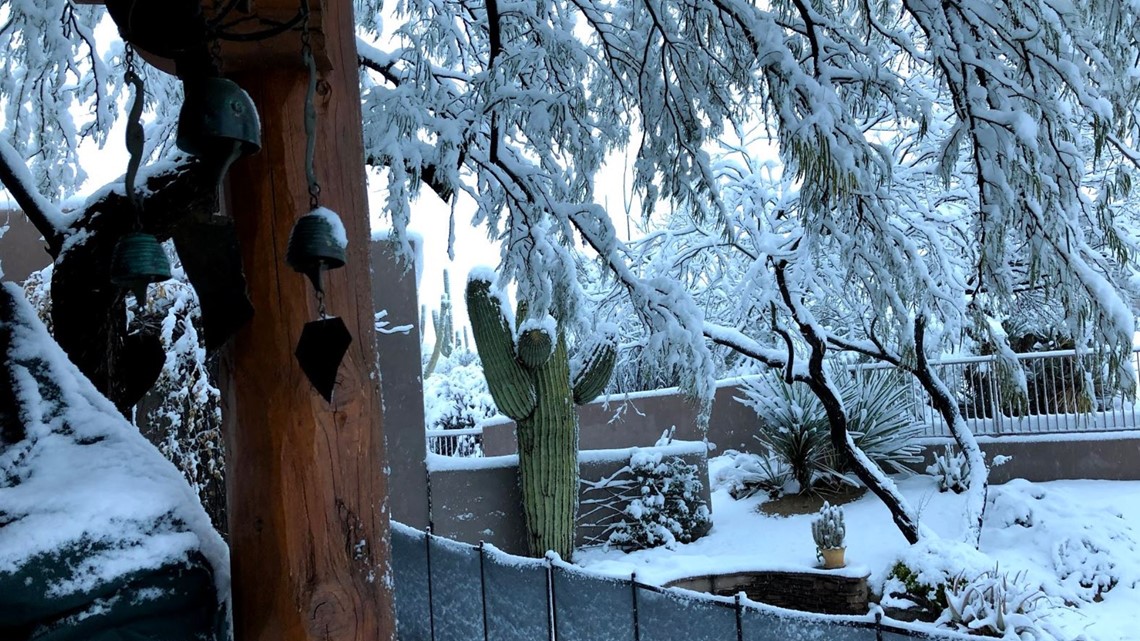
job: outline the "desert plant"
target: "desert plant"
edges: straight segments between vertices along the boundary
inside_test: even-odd
[[[942,453],[936,453],[933,462],[926,470],[927,474],[934,476],[938,482],[940,492],[952,491],[956,493],[961,493],[969,487],[968,470],[964,454],[957,452],[948,444]]]
[[[938,622],[977,635],[1023,639],[1027,637],[1035,639],[1045,638],[1045,633],[1037,624],[1031,613],[1037,605],[1045,596],[1039,589],[1024,585],[1024,574],[1015,575],[1012,579],[996,567],[991,571],[987,571],[968,579],[964,574],[960,574],[949,581],[945,588],[946,608]]]
[[[819,513],[812,523],[812,535],[818,550],[836,549],[844,547],[846,533],[843,512],[841,506],[832,506],[825,501]]]
[[[517,329],[500,294],[491,290],[493,275],[480,269],[469,276],[466,291],[467,308],[488,388],[499,410],[517,423],[520,481],[529,553],[539,557],[550,549],[567,559],[572,555],[579,489],[577,413],[572,405],[587,403],[601,393],[611,376],[616,355],[615,334],[610,328],[601,328],[600,336],[571,363],[564,331],[550,317],[528,320],[524,302],[519,304]]]
[[[448,270],[443,270],[443,292],[441,296],[439,309],[431,312],[434,334],[434,342],[430,356],[424,368],[423,379],[428,379],[435,371],[441,357],[445,359],[451,355],[455,342],[455,334],[453,326],[450,286]],[[421,306],[421,325],[423,322],[424,310]]]
[[[679,456],[665,457],[659,452],[644,451],[633,454],[625,474],[624,482],[626,493],[633,496],[623,510],[623,519],[610,528],[607,544],[629,551],[679,543],[688,543],[704,535],[711,526],[711,515],[707,504],[701,496],[703,485],[698,476],[697,466],[687,463]]]
[[[795,483],[794,491],[804,493],[823,487],[856,483],[848,473],[848,463],[841,460],[830,439],[830,427],[823,405],[804,383],[787,383],[780,377],[767,375],[754,379],[746,379],[742,386],[744,397],[737,400],[752,408],[760,420],[758,433],[754,436],[774,460],[764,464],[774,472],[786,469]],[[921,433],[921,427],[905,409],[905,396],[909,391],[894,374],[868,370],[856,378],[841,372],[833,378],[843,382],[840,392],[850,418],[849,427],[856,446],[880,467],[901,473],[910,472],[909,466],[921,461],[918,447],[912,440]],[[784,486],[777,477],[761,484],[771,488]]]

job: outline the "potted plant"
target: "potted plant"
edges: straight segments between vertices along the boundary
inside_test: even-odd
[[[837,506],[831,506],[825,502],[818,516],[812,523],[812,531],[814,540],[817,547],[817,558],[822,562],[825,569],[837,569],[845,566],[845,529],[843,513],[841,508]]]

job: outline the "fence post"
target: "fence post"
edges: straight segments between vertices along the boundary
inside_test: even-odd
[[[481,595],[483,633],[484,641],[488,641],[488,627],[487,598],[485,576],[485,542],[481,540],[478,546]]]
[[[876,637],[877,641],[883,641],[882,624],[883,613],[881,609],[876,611],[875,615],[876,631]]]
[[[640,641],[640,629],[638,605],[638,585],[635,571],[631,575],[632,605],[632,609],[634,636],[634,641]]]
[[[554,641],[558,640],[557,613],[552,561],[548,553],[545,558],[546,564],[546,572],[548,603],[548,619],[549,633],[548,638]]]
[[[432,530],[432,526],[429,524],[425,532],[425,543],[427,566],[427,585],[429,613],[429,630],[432,641],[435,641],[434,608],[432,571],[431,548]]]
[[[742,607],[741,593],[738,591],[735,595],[735,613],[737,637],[737,641],[743,641]]]

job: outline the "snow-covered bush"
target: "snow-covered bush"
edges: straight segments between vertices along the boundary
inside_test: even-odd
[[[632,497],[624,509],[622,520],[610,527],[607,545],[628,551],[690,542],[704,535],[711,526],[711,515],[707,504],[701,496],[703,485],[698,476],[698,468],[677,456],[664,457],[660,452],[640,451],[632,456],[621,481],[611,481],[610,485],[624,485],[626,495]]]
[[[832,506],[825,501],[817,517],[811,523],[813,537],[817,550],[836,549],[845,547],[845,526],[843,512],[841,506]]]
[[[1088,535],[1076,535],[1065,538],[1054,547],[1053,564],[1061,582],[1084,601],[1097,602],[1103,600],[1103,595],[1113,589],[1120,581],[1120,571],[1110,549]]]
[[[956,451],[948,444],[942,453],[936,453],[933,462],[926,470],[927,474],[934,476],[938,482],[940,492],[952,491],[960,494],[968,488],[968,469],[964,454]]]
[[[953,578],[960,575],[977,576],[993,566],[993,561],[968,543],[935,538],[931,538],[904,549],[890,570],[879,592],[882,606],[916,611],[921,620],[932,621],[941,616],[948,604],[946,593],[947,586]]]
[[[771,477],[757,482],[759,486],[780,491],[809,492],[816,488],[856,483],[831,443],[829,422],[823,405],[804,383],[787,383],[778,376],[768,375],[745,380],[741,387],[744,397],[736,399],[757,412],[760,427],[755,437],[775,461],[753,460],[755,470],[771,472]],[[857,447],[882,468],[897,473],[910,473],[910,465],[920,462],[919,448],[913,439],[921,433],[921,427],[905,409],[905,396],[910,390],[894,375],[875,371],[862,373],[857,378],[838,370],[833,380],[842,381],[840,392],[849,418],[848,427]],[[784,478],[785,473],[794,483],[788,488]]]
[[[798,486],[794,484],[790,467],[777,457],[771,456],[762,456],[750,453],[727,450],[723,455],[731,458],[732,464],[720,469],[712,480],[714,488],[723,488],[735,499],[747,498],[761,492],[765,492],[774,497],[787,492],[794,492]]]
[[[489,392],[477,354],[464,350],[456,350],[448,357],[441,360],[432,376],[424,379],[425,422],[427,429],[439,430],[471,428],[499,413]],[[478,442],[470,436],[461,436],[455,454],[461,456],[478,456],[480,451]]]
[[[201,315],[197,295],[186,279],[176,255],[171,252],[173,278],[151,287],[145,309],[128,309],[128,325],[131,332],[148,332],[158,336],[164,356],[162,369],[152,388],[135,407],[134,423],[151,443],[179,469],[198,496],[216,528],[226,532],[225,455],[221,429],[220,394],[206,361],[206,353],[200,330]],[[31,274],[24,284],[24,295],[51,332],[51,282],[53,266]]]
[[[937,622],[971,634],[1012,639],[1046,639],[1046,632],[1040,628],[1032,612],[1045,596],[1039,588],[1025,584],[1023,573],[1011,577],[995,568],[969,578],[964,572],[950,580],[945,587],[946,608]]]

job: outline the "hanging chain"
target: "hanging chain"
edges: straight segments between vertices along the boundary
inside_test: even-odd
[[[308,83],[305,99],[305,112],[304,119],[306,143],[305,168],[310,199],[310,210],[315,209],[319,206],[320,186],[315,174],[314,163],[316,136],[316,115],[315,100],[317,81],[317,70],[311,44],[311,34],[309,20],[309,7],[308,0],[301,0],[301,9],[303,17],[301,32],[301,50],[303,60],[308,70]]]
[[[322,287],[316,290],[317,305],[318,307],[318,318],[322,320],[328,318],[325,303],[325,295]]]
[[[137,176],[145,150],[145,136],[141,118],[144,105],[144,84],[135,67],[135,53],[132,46],[126,45],[124,59],[125,68],[124,81],[134,87],[134,95],[129,112],[126,130],[126,147],[129,154],[129,159],[125,179],[125,191],[135,213],[135,228],[141,228],[140,216],[142,208],[142,199],[135,187]]]
[[[207,32],[211,40],[208,51],[211,65],[218,76],[222,75],[223,64],[221,54],[221,39],[217,29],[210,25]],[[222,12],[222,0],[213,0],[212,5],[212,10],[214,19],[218,18]]]

